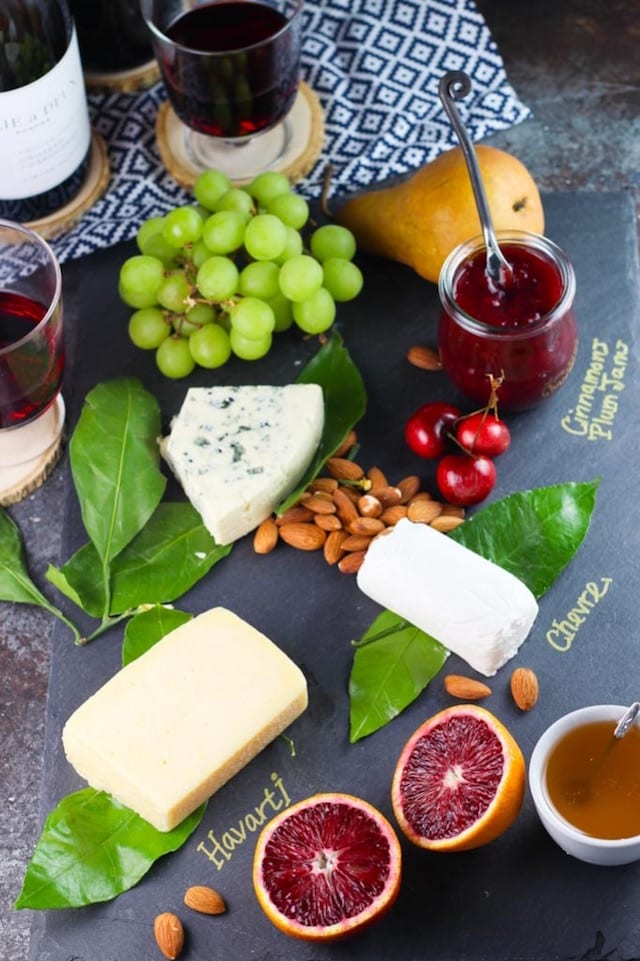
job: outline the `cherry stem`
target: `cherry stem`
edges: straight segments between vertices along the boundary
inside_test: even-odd
[[[456,426],[464,420],[481,413],[481,420],[475,435],[473,443],[469,449],[463,445],[453,433],[448,433],[449,438],[464,452],[471,456],[479,456],[474,454],[473,447],[486,417],[491,414],[499,421],[498,406],[498,392],[504,380],[504,371],[501,371],[500,376],[496,376],[490,373],[487,375],[490,383],[490,394],[487,404],[482,408],[477,409],[458,418],[455,422]]]

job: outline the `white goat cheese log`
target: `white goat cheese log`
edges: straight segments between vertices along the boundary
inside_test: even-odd
[[[538,605],[532,592],[515,576],[425,524],[419,524],[403,519],[389,532],[375,539],[369,547],[357,576],[358,586],[366,595],[427,633],[463,659],[475,670],[490,677],[515,654],[529,633],[538,612]]]
[[[162,831],[170,831],[251,760],[305,710],[308,702],[307,687],[303,673],[271,640],[236,615],[221,607],[209,610],[176,629],[122,669],[74,711],[65,724],[61,738],[68,761],[92,787],[109,793]]]
[[[316,384],[292,384],[281,387],[257,385],[225,387],[189,388],[179,413],[172,421],[169,435],[161,441],[160,450],[188,497],[217,543],[222,545],[231,543],[253,530],[271,513],[302,477],[319,445],[324,425],[324,406],[322,388]]]

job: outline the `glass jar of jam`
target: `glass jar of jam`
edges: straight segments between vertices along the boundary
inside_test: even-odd
[[[572,368],[577,351],[578,335],[573,309],[575,290],[575,273],[566,253],[546,237],[521,231],[502,231],[497,234],[500,248],[513,270],[496,286],[486,274],[486,247],[481,237],[465,242],[454,249],[443,265],[439,280],[439,292],[442,306],[438,337],[442,366],[457,388],[472,400],[484,405],[490,397],[492,379],[502,378],[498,398],[501,408],[513,410],[532,408],[551,395],[564,383]]]

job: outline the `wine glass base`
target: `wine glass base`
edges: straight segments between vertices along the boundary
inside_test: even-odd
[[[195,166],[202,171],[209,169],[217,169],[233,179],[248,180],[267,170],[277,169],[290,148],[294,134],[293,122],[290,114],[271,129],[251,137],[237,140],[227,140],[213,137],[185,128],[184,137],[186,153]]]
[[[211,149],[223,151],[215,156],[208,151],[204,157],[187,142],[189,130],[178,118],[167,100],[159,108],[156,122],[157,146],[165,168],[177,183],[191,190],[198,175],[205,169],[223,169],[234,183],[239,185],[246,183],[262,170],[273,169],[282,172],[293,182],[302,178],[311,170],[321,154],[324,134],[324,115],[317,94],[302,80],[292,108],[286,119],[286,135],[277,127],[246,141],[230,146],[214,138],[198,135],[200,139],[212,144]],[[254,143],[259,154],[259,164],[255,165]]]
[[[0,506],[5,507],[18,502],[42,484],[52,471],[59,458],[62,447],[62,438],[65,419],[65,407],[62,395],[58,396],[52,405],[43,413],[33,420],[19,427],[0,430]]]

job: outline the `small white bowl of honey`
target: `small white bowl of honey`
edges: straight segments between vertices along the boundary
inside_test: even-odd
[[[547,832],[565,852],[583,861],[600,865],[618,865],[640,860],[640,720],[632,721],[623,737],[614,737],[614,731],[629,709],[619,705],[594,705],[571,712],[555,721],[540,738],[533,751],[529,765],[529,786],[537,812]]]

